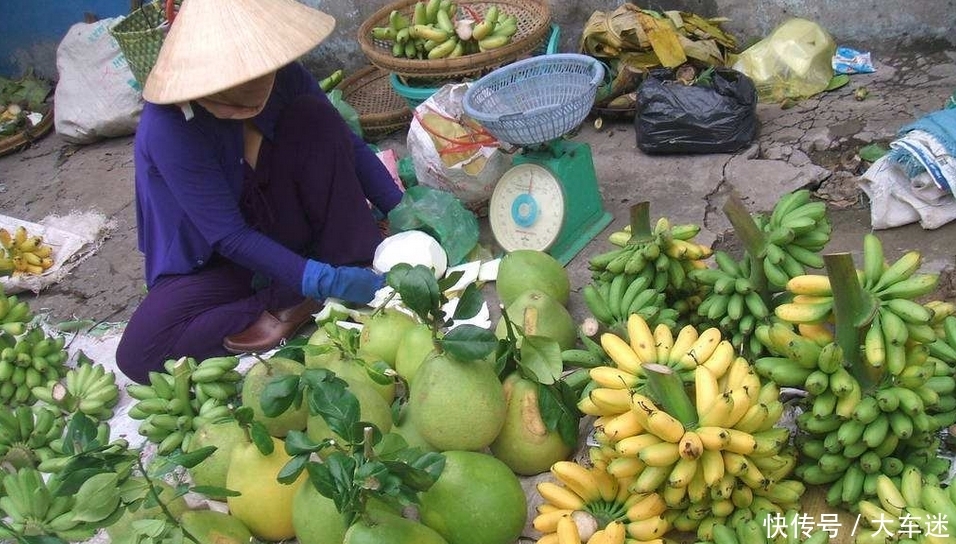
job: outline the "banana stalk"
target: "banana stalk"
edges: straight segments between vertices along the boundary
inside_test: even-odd
[[[836,340],[842,349],[849,371],[857,380],[864,391],[871,391],[882,378],[883,370],[866,365],[859,348],[863,342],[866,327],[871,323],[878,309],[878,304],[860,285],[854,263],[849,253],[838,253],[824,256],[827,274],[830,278],[834,298],[833,309],[835,318]]]
[[[733,192],[725,204],[723,210],[725,214],[743,243],[751,260],[751,269],[750,279],[754,290],[759,293],[768,308],[773,306],[769,303],[771,295],[766,277],[763,271],[762,260],[766,250],[767,240],[764,234],[754,220],[737,193]]]
[[[667,412],[672,415],[687,428],[692,428],[698,424],[698,418],[697,409],[684,388],[682,379],[671,367],[655,363],[642,365],[646,375],[648,391],[652,399]]]

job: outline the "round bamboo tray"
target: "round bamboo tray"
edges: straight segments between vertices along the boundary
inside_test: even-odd
[[[40,122],[35,126],[24,129],[13,135],[5,137],[0,137],[0,157],[13,153],[20,150],[46,135],[53,128],[54,122],[54,115],[52,106],[44,114]]]
[[[375,66],[366,66],[351,74],[340,83],[338,87],[342,92],[342,99],[357,111],[365,140],[374,140],[400,130],[407,129],[412,118],[412,113],[405,101],[391,86],[388,73]]]
[[[390,41],[373,39],[371,31],[374,27],[388,26],[389,16],[393,10],[397,10],[412,19],[414,12],[414,6],[421,0],[400,0],[384,6],[369,17],[358,29],[359,44],[371,63],[387,71],[402,76],[416,78],[450,78],[481,75],[531,53],[545,41],[550,31],[551,9],[547,0],[504,0],[464,1],[458,2],[459,14],[471,11],[481,17],[495,4],[501,12],[515,15],[518,20],[518,29],[510,43],[499,48],[454,58],[430,59],[411,59],[393,56]]]

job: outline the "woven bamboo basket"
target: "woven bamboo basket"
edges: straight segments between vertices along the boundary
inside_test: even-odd
[[[342,92],[342,99],[355,109],[359,116],[359,122],[366,140],[375,140],[400,130],[407,129],[412,119],[412,113],[406,102],[391,86],[388,73],[375,66],[367,66],[352,73],[337,86]]]
[[[531,53],[545,42],[551,29],[551,9],[547,0],[504,0],[464,1],[458,2],[459,13],[470,10],[482,18],[491,6],[497,5],[500,11],[515,15],[518,20],[518,29],[510,43],[499,48],[454,58],[430,59],[411,59],[393,56],[390,41],[377,40],[372,37],[372,28],[387,26],[390,13],[395,9],[411,18],[414,13],[414,6],[420,0],[400,0],[384,6],[369,17],[358,29],[359,44],[371,63],[389,72],[412,78],[452,78],[482,75]]]

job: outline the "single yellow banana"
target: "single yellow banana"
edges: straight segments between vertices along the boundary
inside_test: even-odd
[[[682,423],[674,417],[666,412],[658,409],[659,410],[646,410],[643,425],[649,432],[659,437],[663,440],[677,445],[685,433],[685,429]],[[639,413],[640,409],[636,407],[632,412]]]
[[[716,426],[705,426],[703,427],[698,427],[695,431],[700,438],[705,451],[720,451],[724,450],[730,440],[730,435],[727,428]]]
[[[558,544],[582,544],[581,538],[578,527],[572,516],[566,516],[558,519],[556,530]]]
[[[636,387],[641,384],[638,377],[633,374],[617,368],[604,366],[589,369],[589,375],[593,381],[602,387],[617,389],[630,389]]]
[[[536,487],[538,492],[543,499],[548,503],[562,509],[573,510],[579,510],[584,508],[586,503],[584,499],[569,489],[553,482],[539,482]]]
[[[556,532],[558,520],[562,517],[571,515],[572,510],[564,509],[552,509],[543,513],[539,513],[534,519],[532,524],[535,529],[544,534]]]
[[[657,363],[657,349],[655,337],[648,324],[639,314],[632,314],[628,317],[627,324],[627,328],[629,343],[632,350],[643,363]]]
[[[550,471],[565,487],[573,492],[580,497],[586,502],[593,502],[601,498],[597,483],[591,470],[576,463],[569,461],[559,461],[551,465]]]
[[[722,339],[721,333],[719,329],[715,327],[711,327],[702,332],[684,356],[680,360],[681,363],[688,365],[687,368],[692,368],[697,365],[705,363],[709,357],[713,354]]]
[[[677,443],[665,442],[661,442],[646,447],[638,453],[639,458],[649,467],[672,467],[680,458],[680,456]]]
[[[686,325],[680,330],[666,359],[671,366],[679,362],[688,352],[694,345],[698,338],[699,334],[696,328],[692,325]],[[663,362],[660,358],[659,361]]]
[[[588,396],[595,405],[602,410],[602,414],[621,414],[631,410],[631,393],[626,389],[618,389],[603,387],[599,387],[589,391]]]
[[[711,370],[715,377],[719,379],[728,371],[734,361],[737,357],[736,351],[729,340],[721,340],[718,344],[711,355],[701,365]]]
[[[790,292],[796,295],[825,296],[832,296],[832,290],[829,277],[824,275],[807,274],[791,278],[786,285],[786,289]]]
[[[612,333],[603,333],[600,338],[600,342],[602,347],[610,358],[619,369],[634,375],[643,375],[643,370],[641,366],[644,361],[641,358],[627,341],[620,337]]]
[[[728,427],[727,423],[733,411],[735,399],[732,394],[725,392],[718,396],[716,400],[711,406],[710,410],[701,414],[698,419],[698,424],[703,427]]]
[[[641,417],[633,410],[629,410],[607,420],[601,427],[607,439],[614,443],[626,438],[638,435],[646,431],[643,423],[647,419]],[[596,423],[594,427],[599,427]]]
[[[720,393],[717,377],[705,366],[698,366],[694,371],[694,381],[695,403],[698,413],[698,419],[703,418],[705,414],[709,411],[716,401]]]
[[[636,457],[640,451],[650,446],[664,442],[658,437],[649,433],[643,433],[629,437],[623,438],[614,445],[615,450],[623,457]]]
[[[662,323],[657,325],[654,330],[654,339],[657,351],[656,358],[657,361],[663,364],[667,363],[669,358],[669,354],[674,344],[674,338],[671,329],[666,325]]]

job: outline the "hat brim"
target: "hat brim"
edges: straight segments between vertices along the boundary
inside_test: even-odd
[[[159,104],[180,103],[210,95],[252,80],[274,71],[304,55],[330,35],[335,26],[335,19],[329,15],[293,0],[185,0],[171,25],[156,62],[146,81],[143,94],[145,100]]]

